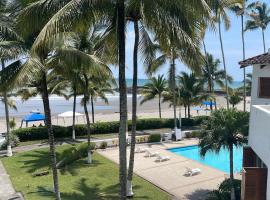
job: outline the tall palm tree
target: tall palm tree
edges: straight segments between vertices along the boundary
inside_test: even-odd
[[[256,2],[251,4],[247,7],[252,11],[248,13],[248,15],[250,19],[248,21],[247,19],[245,30],[252,30],[261,29],[262,34],[263,44],[264,53],[266,53],[265,36],[265,31],[270,21],[270,10],[267,5],[266,3]]]
[[[208,61],[201,67],[201,72],[196,75],[199,76],[202,82],[206,85],[207,85],[209,95],[210,94],[214,99],[214,95],[216,86],[219,86],[220,88],[224,88],[224,83],[226,78],[224,70],[220,70],[219,68],[221,63],[219,59],[215,59],[213,56],[213,55],[207,53],[206,55],[208,56],[204,59]],[[232,81],[232,77],[227,74],[227,79],[230,84]],[[212,111],[212,105],[210,108],[211,108]]]
[[[208,151],[213,151],[218,153],[222,148],[226,148],[229,152],[230,166],[231,194],[231,200],[235,200],[235,191],[233,185],[234,174],[233,167],[233,147],[240,147],[247,142],[246,137],[248,133],[248,124],[249,118],[248,113],[237,111],[234,109],[219,109],[221,110],[214,111],[211,115],[209,119],[203,124],[202,129],[202,133],[200,136],[199,147],[200,145],[200,155],[205,156]]]
[[[228,5],[220,3],[220,1],[216,1],[216,4],[214,12],[214,17],[217,24],[218,28],[219,39],[222,56],[222,60],[224,69],[225,77],[227,77],[227,69],[225,56],[223,44],[222,33],[221,26],[223,21],[225,28],[227,31],[230,27],[230,21],[229,17],[226,12],[227,11]],[[229,100],[228,81],[229,80],[225,79],[225,89],[226,97],[227,109],[229,109]],[[230,5],[229,6],[230,6],[234,5],[233,1],[232,1]]]
[[[126,169],[127,165],[126,156],[126,143],[127,121],[127,93],[126,88],[125,65],[125,0],[117,0],[117,7],[116,5],[117,13],[117,44],[118,48],[119,80],[120,103],[120,117],[119,140],[119,159],[120,167],[119,171],[120,181],[120,200],[124,200],[126,199],[127,191],[127,178]]]
[[[243,2],[241,3],[237,3],[232,6],[231,9],[236,15],[241,17],[241,31],[242,47],[243,59],[244,61],[246,57],[245,48],[245,37],[244,32],[245,34],[244,25],[244,17],[246,13],[246,2],[249,0],[243,0]],[[243,68],[243,80],[244,84],[243,89],[244,89],[243,94],[244,105],[243,110],[246,111],[246,70],[247,69]]]
[[[8,80],[2,79],[2,84],[3,86],[1,92],[3,96],[4,106],[5,104],[6,127],[7,132],[6,136],[7,144],[7,156],[12,156],[12,151],[9,138],[10,132],[9,117],[8,96],[8,92],[12,89],[10,80],[12,79],[13,72],[16,72],[20,67],[20,61],[15,62],[18,58],[21,55],[25,52],[24,45],[22,40],[19,35],[15,32],[14,27],[14,14],[12,9],[15,9],[9,1],[3,0],[0,4],[0,61],[2,68],[3,73],[1,74]],[[7,61],[13,62],[6,71],[6,67]],[[4,73],[10,73],[9,77],[8,75]]]
[[[161,119],[161,102],[162,94],[166,91],[167,87],[167,81],[164,77],[164,75],[158,75],[158,77],[152,77],[150,78],[148,83],[144,85],[141,91],[141,94],[143,98],[140,103],[141,104],[142,104],[155,98],[158,97],[159,119],[160,117]]]

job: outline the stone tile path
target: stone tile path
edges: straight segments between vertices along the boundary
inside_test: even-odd
[[[134,172],[138,175],[149,181],[155,185],[166,191],[173,196],[173,199],[184,200],[201,200],[205,199],[205,195],[211,190],[216,189],[220,183],[225,179],[225,173],[223,172],[200,163],[175,154],[168,151],[165,149],[176,147],[193,145],[198,144],[198,140],[186,140],[178,142],[170,143],[166,143],[151,145],[150,149],[154,152],[159,152],[160,154],[170,156],[171,160],[159,163],[155,161],[155,157],[151,158],[145,158],[143,153],[139,153],[135,154],[135,159]],[[117,148],[112,149],[107,149],[104,151],[99,151],[100,154],[117,163],[119,154]],[[201,174],[191,177],[182,176],[185,172],[185,167],[194,168],[200,168],[202,172]],[[143,147],[149,147],[146,145],[139,145]],[[129,148],[127,154],[129,156]]]

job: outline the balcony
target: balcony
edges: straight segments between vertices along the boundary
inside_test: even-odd
[[[267,174],[268,170],[267,169],[260,160],[253,150],[249,147],[245,147],[243,151],[243,162],[242,181],[241,200],[266,200],[267,190]]]
[[[270,162],[270,111],[270,105],[253,105],[251,109],[250,123],[249,134],[249,145],[254,151],[269,168]]]

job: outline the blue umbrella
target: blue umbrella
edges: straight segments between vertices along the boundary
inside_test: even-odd
[[[214,102],[205,101],[201,103],[205,105],[207,106],[214,105],[216,105],[216,103]]]

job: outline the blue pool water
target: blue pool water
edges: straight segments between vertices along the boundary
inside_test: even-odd
[[[174,153],[188,158],[199,162],[212,167],[218,169],[227,173],[229,173],[230,170],[229,165],[229,152],[228,150],[224,148],[217,154],[216,153],[211,151],[206,153],[205,157],[201,157],[200,155],[200,151],[199,147],[197,145],[193,146],[190,146],[178,148],[169,149],[169,151]],[[234,150],[234,172],[240,172],[242,168],[243,152],[243,148],[241,147],[235,147]]]

